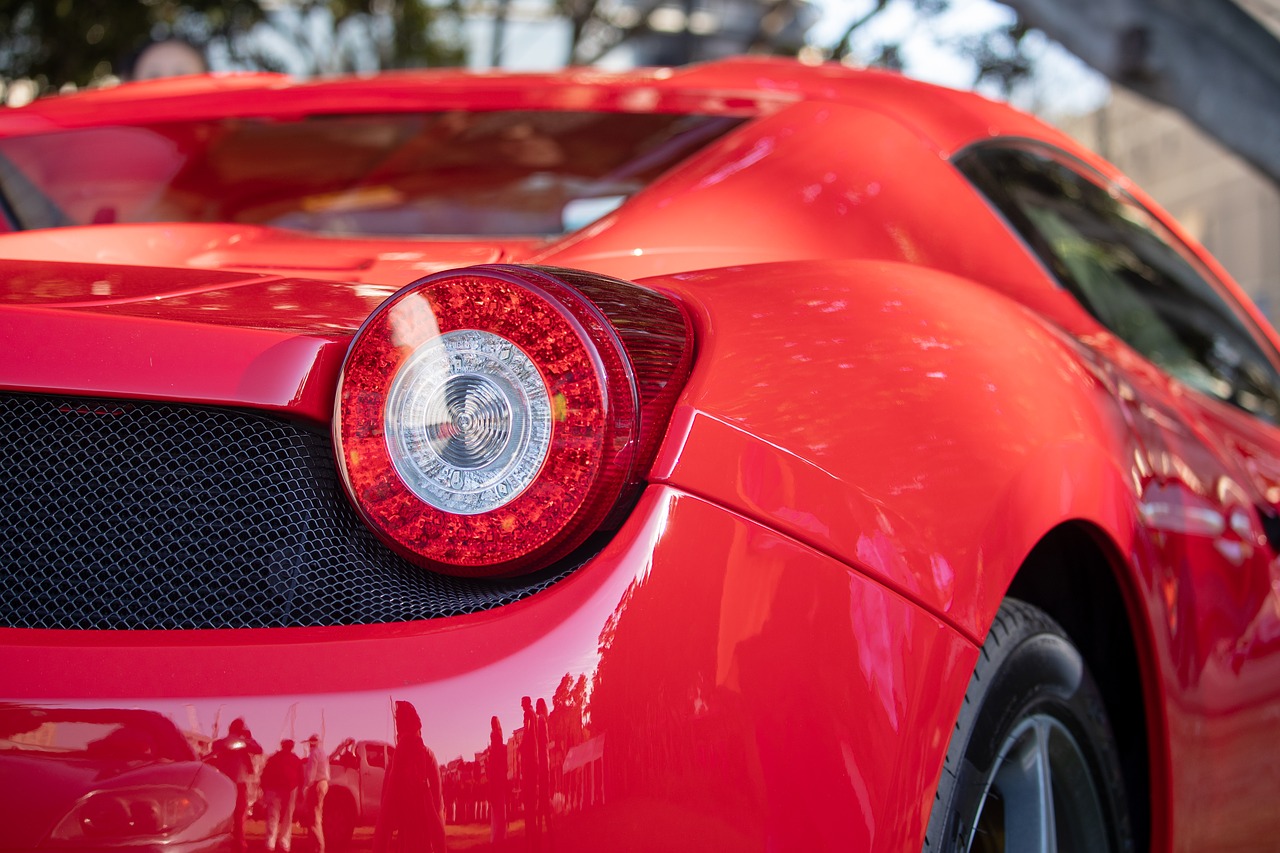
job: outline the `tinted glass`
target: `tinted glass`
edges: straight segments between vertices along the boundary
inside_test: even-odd
[[[0,192],[21,229],[123,222],[243,222],[325,233],[395,235],[543,235],[575,230],[602,215],[695,152],[741,123],[743,119],[692,115],[530,111],[471,112],[453,111],[436,113],[315,116],[287,119],[239,118],[132,126],[110,126],[0,139]]]
[[[1106,187],[1045,152],[1031,148],[984,146],[969,151],[956,164],[1005,216],[1057,278],[1099,322],[1162,369],[1188,385],[1274,423],[1280,422],[1280,378],[1265,348],[1250,329],[1248,320],[1236,309],[1189,252],[1143,208],[1125,194]]]

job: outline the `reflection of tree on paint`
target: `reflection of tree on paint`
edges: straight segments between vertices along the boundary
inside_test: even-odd
[[[699,531],[708,549],[725,555],[722,569],[693,573],[655,571],[629,585],[598,635],[599,663],[591,675],[584,717],[586,738],[565,757],[569,809],[590,809],[599,804],[635,800],[670,803],[689,816],[712,806],[739,836],[735,847],[759,847],[765,830],[764,786],[754,734],[757,726],[737,684],[727,683],[737,643],[760,630],[754,616],[764,617],[772,587],[758,588],[757,572],[729,572],[729,566],[760,564],[759,556],[745,554],[752,541],[738,525],[722,525]],[[682,827],[668,822],[636,827],[631,837],[637,847],[670,848]],[[664,602],[675,596],[690,603],[686,618],[673,621]],[[825,652],[803,666],[832,669],[846,661],[824,661]],[[804,755],[798,752],[792,759],[803,767]],[[732,780],[727,784],[707,784],[712,780]]]
[[[396,746],[385,781],[380,812],[374,836],[374,851],[391,850],[392,837],[398,838],[397,849],[441,853],[445,850],[443,800],[440,768],[435,756],[423,741],[421,718],[410,702],[396,701],[395,706]]]
[[[580,674],[575,681],[571,673],[566,673],[554,693],[548,720],[550,747],[551,789],[566,796],[570,795],[569,786],[564,777],[564,764],[569,751],[586,740],[584,713],[586,701],[587,681],[586,676]]]
[[[872,842],[856,834],[867,823],[865,790],[856,768],[845,763],[850,746],[864,736],[843,709],[869,707],[871,696],[854,696],[848,675],[858,669],[857,649],[852,643],[852,617],[863,600],[839,595],[834,581],[828,586],[800,568],[783,566],[760,578],[760,591],[772,595],[766,617],[756,631],[737,642],[725,683],[740,690],[749,719],[754,723],[756,754],[761,774],[766,843],[772,850],[800,850],[860,848]]]
[[[713,683],[718,660],[709,652],[718,649],[717,625],[713,619],[691,619],[676,626],[649,604],[663,595],[662,584],[681,583],[684,595],[719,600],[714,572],[696,578],[656,574],[629,586],[599,636],[600,662],[591,679],[588,729],[590,738],[573,755],[575,785],[583,785],[582,802],[638,797],[672,800],[687,805],[712,794],[703,783],[705,769],[695,764],[699,744],[707,743],[709,718],[706,711],[696,712],[690,696],[699,684]],[[739,824],[758,819],[758,809],[744,801]],[[711,699],[717,716],[735,706]],[[640,757],[634,761],[616,762],[608,760],[608,754]],[[723,744],[742,753],[740,736]],[[731,787],[714,793],[719,799],[737,791]],[[706,589],[688,589],[687,584],[703,583]],[[736,771],[743,766],[739,760],[726,766]],[[666,662],[661,668],[653,666],[654,659]]]

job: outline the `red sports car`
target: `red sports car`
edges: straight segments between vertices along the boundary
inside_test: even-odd
[[[479,76],[435,71],[302,83],[268,75],[186,78],[53,98],[0,114],[0,702],[60,719],[123,707],[165,715],[236,784],[238,800],[197,849],[612,850],[1274,850],[1280,747],[1280,358],[1276,334],[1214,261],[1113,168],[1039,121],[978,97],[883,74],[773,60],[735,60],[677,70]],[[0,849],[165,849],[193,824],[122,819],[77,829],[73,809],[4,810]],[[219,746],[253,731],[262,752],[219,763]],[[32,791],[65,764],[24,755]]]

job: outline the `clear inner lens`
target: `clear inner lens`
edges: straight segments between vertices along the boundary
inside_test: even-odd
[[[518,496],[535,478],[547,454],[551,436],[551,406],[546,387],[535,365],[519,347],[498,335],[476,330],[457,330],[423,345],[406,361],[392,382],[387,402],[385,432],[388,450],[398,475],[417,496],[434,507],[457,514],[477,514],[497,508]]]
[[[473,470],[482,468],[502,456],[513,433],[520,436],[523,431],[523,412],[512,408],[510,400],[513,395],[511,389],[501,387],[493,380],[481,374],[451,375],[425,405],[426,422],[424,426],[431,449],[447,464],[462,469]]]

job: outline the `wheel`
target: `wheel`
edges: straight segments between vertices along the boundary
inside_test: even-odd
[[[1080,655],[1059,626],[1043,611],[1011,598],[1002,604],[979,656],[950,743],[924,842],[924,851],[973,851],[979,853],[1006,851],[1045,851],[1049,853],[1132,851],[1133,841],[1116,744],[1098,691]]]
[[[351,844],[357,819],[355,805],[350,794],[344,789],[335,789],[331,788],[323,804],[323,825],[326,846],[338,850],[344,849]]]

